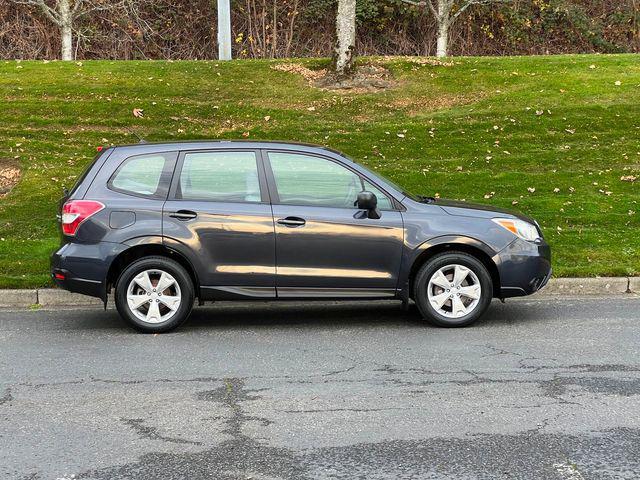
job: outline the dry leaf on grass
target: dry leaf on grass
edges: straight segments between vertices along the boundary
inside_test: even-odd
[[[392,80],[391,75],[388,69],[382,66],[373,64],[362,65],[358,67],[353,75],[345,78],[337,77],[335,73],[326,69],[316,70],[312,70],[300,64],[288,63],[282,63],[271,66],[272,69],[300,75],[307,81],[310,86],[324,90],[339,92],[362,93],[372,92],[382,90],[396,86],[396,82]]]
[[[18,167],[12,166],[4,166],[0,165],[0,197],[5,195],[17,184],[20,177],[20,171]]]
[[[326,69],[318,70],[312,70],[304,66],[299,64],[289,63],[280,63],[282,64],[277,64],[271,67],[275,70],[291,73],[298,74],[302,76],[305,80],[310,81],[316,80],[325,75],[327,71]]]

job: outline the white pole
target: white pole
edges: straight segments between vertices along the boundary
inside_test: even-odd
[[[218,10],[218,37],[219,60],[232,60],[231,43],[231,25],[230,4],[230,0],[217,0]]]

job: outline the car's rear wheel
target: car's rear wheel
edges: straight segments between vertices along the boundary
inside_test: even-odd
[[[147,333],[158,333],[167,332],[176,328],[188,318],[192,309],[194,300],[194,288],[191,279],[186,271],[179,263],[164,257],[145,257],[130,264],[121,274],[116,284],[115,299],[117,310],[122,317],[138,330]]]
[[[414,286],[414,299],[424,319],[435,325],[445,327],[460,327],[469,325],[479,319],[487,309],[493,296],[493,286],[491,276],[483,263],[473,256],[462,252],[449,252],[437,255],[427,261],[421,268],[415,277]]]

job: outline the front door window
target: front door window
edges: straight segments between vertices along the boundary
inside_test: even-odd
[[[290,205],[344,208],[354,209],[359,191],[367,190],[372,191],[378,197],[379,209],[391,209],[391,201],[385,194],[355,173],[341,165],[330,160],[314,156],[294,153],[269,152],[269,160],[273,173],[279,198],[279,204]]]

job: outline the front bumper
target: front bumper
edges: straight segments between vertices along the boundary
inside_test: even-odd
[[[115,257],[128,247],[125,245],[107,242],[99,242],[94,244],[66,243],[51,256],[51,276],[56,285],[63,289],[73,292],[100,298],[105,301],[107,296],[106,287],[106,281],[110,265]]]
[[[501,287],[500,298],[504,298],[529,295],[538,291],[544,287],[550,278],[552,271],[550,246],[543,240],[536,242],[529,242],[521,239],[517,239],[496,255],[495,259],[499,271]]]

